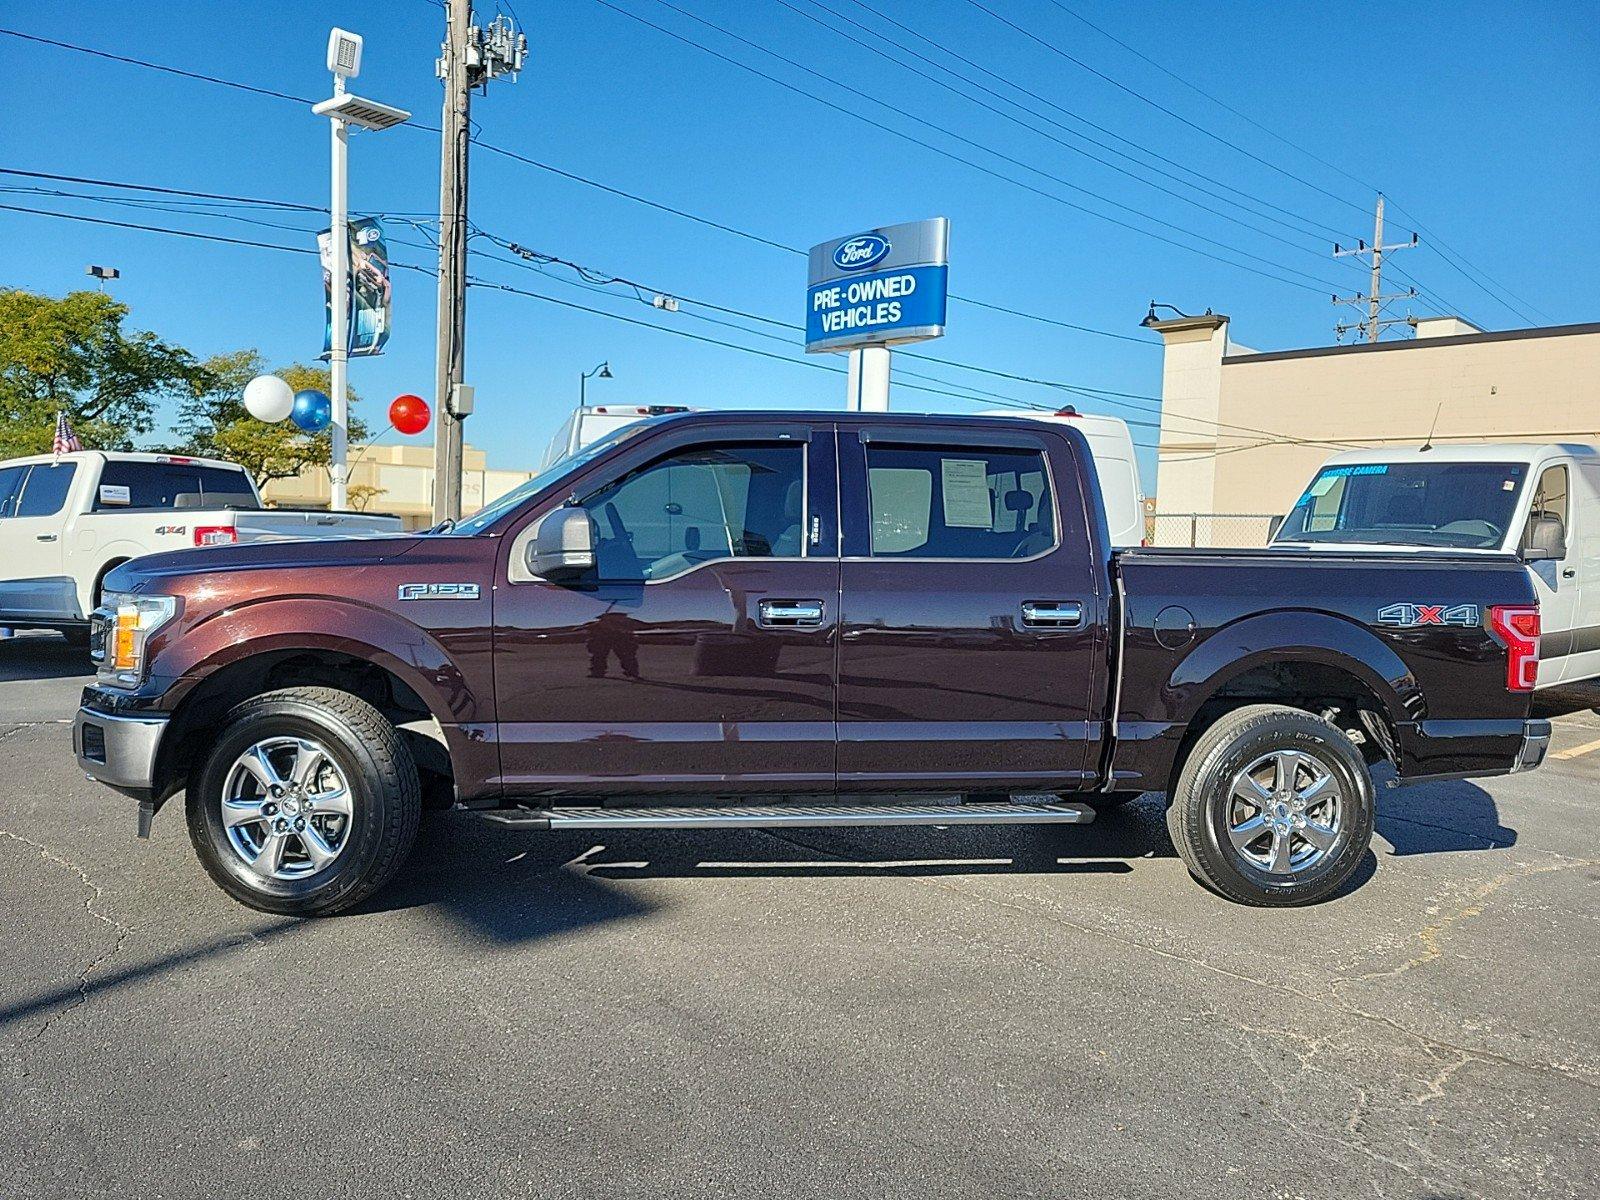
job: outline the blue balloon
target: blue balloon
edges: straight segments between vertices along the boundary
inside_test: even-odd
[[[294,396],[290,416],[296,426],[306,433],[317,433],[328,427],[331,422],[332,408],[330,397],[318,391],[308,389],[297,392]]]

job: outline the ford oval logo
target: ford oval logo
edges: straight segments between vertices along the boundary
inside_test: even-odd
[[[836,268],[847,271],[864,270],[876,265],[890,253],[891,247],[889,240],[878,234],[864,234],[849,239],[840,244],[831,255]]]

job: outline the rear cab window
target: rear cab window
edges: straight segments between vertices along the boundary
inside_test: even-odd
[[[108,461],[104,467],[94,496],[93,511],[110,512],[131,509],[160,509],[233,507],[255,509],[260,507],[248,477],[243,470],[194,463],[130,461]]]

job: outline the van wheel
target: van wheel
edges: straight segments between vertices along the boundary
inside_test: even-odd
[[[388,882],[403,863],[416,837],[421,808],[420,787],[413,757],[396,730],[375,708],[349,693],[326,687],[298,687],[266,693],[243,702],[228,713],[212,750],[191,779],[186,802],[190,838],[206,871],[231,896],[260,911],[296,916],[328,915],[348,909]]]
[[[1346,882],[1369,848],[1375,807],[1371,777],[1363,758],[1344,734],[1329,722],[1300,710],[1271,705],[1251,705],[1225,714],[1196,741],[1180,770],[1167,817],[1173,843],[1193,874],[1209,887],[1234,902],[1262,906],[1293,906],[1313,903],[1331,896]]]

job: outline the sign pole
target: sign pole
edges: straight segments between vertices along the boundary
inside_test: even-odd
[[[330,314],[331,318],[329,357],[331,401],[330,462],[330,509],[337,511],[348,508],[347,473],[348,394],[347,389],[349,299],[348,295],[349,249],[347,189],[348,130],[345,122],[336,117],[331,120],[331,224]],[[336,76],[335,95],[344,92],[343,78]]]
[[[876,229],[813,246],[808,257],[806,351],[847,354],[847,412],[887,412],[890,406],[891,346],[942,336],[945,327],[948,265],[948,220],[937,218]]]

